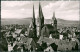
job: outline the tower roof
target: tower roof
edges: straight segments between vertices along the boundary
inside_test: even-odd
[[[43,25],[44,23],[44,18],[41,5],[39,1],[39,15],[38,13],[39,17],[36,19],[38,19],[39,25]]]
[[[34,25],[35,23],[35,16],[34,7],[34,3],[33,5],[33,16],[32,21]]]
[[[53,17],[55,17],[55,12],[53,12]]]
[[[52,19],[55,20],[56,20],[55,13],[54,11],[53,14],[53,15]]]
[[[41,19],[44,18],[41,5],[39,1],[39,16]]]

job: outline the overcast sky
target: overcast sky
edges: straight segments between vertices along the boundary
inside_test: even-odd
[[[77,1],[41,1],[41,3],[40,1],[43,12],[45,18],[47,19],[51,19],[53,15],[54,10],[55,12],[56,19],[57,18],[59,18],[67,20],[79,20],[79,2]],[[32,2],[34,1],[1,1],[1,18],[25,18],[32,17],[33,5],[34,3],[35,13],[36,19],[38,16],[38,14],[39,2],[37,1]]]

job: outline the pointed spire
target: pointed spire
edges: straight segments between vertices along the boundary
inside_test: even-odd
[[[32,23],[33,33],[33,37],[37,37],[36,30],[36,23],[35,14],[34,7],[34,3],[33,6],[33,14]]]
[[[41,17],[42,19],[43,14],[42,9],[39,1],[39,17]]]
[[[39,17],[41,20],[41,10],[40,1],[39,4]]]
[[[55,19],[55,12],[53,12],[53,16]]]
[[[36,28],[36,22],[35,15],[34,8],[34,4],[33,6],[33,17],[32,22],[33,24],[33,28]]]
[[[39,1],[39,27],[40,25],[39,30],[39,38],[41,35],[41,29],[43,28],[44,24],[44,18],[42,10],[40,3]]]
[[[55,12],[53,12],[53,16],[52,18],[54,21],[55,17]]]
[[[33,6],[33,17],[35,18],[34,6],[34,3]]]
[[[32,21],[35,26],[35,15],[34,8],[34,4],[33,6],[33,17]]]
[[[32,31],[33,35],[32,33],[32,37],[37,37],[36,30],[36,26],[35,15],[34,8],[34,4],[33,6],[33,13],[32,22],[30,24],[28,31],[28,35],[30,35],[30,31]]]
[[[55,15],[55,12],[53,12],[53,15],[51,23],[53,26],[55,22],[57,22]]]
[[[44,23],[44,18],[41,5],[40,6],[40,1],[39,3],[39,16],[41,20],[41,25],[42,25],[41,29],[43,27]]]

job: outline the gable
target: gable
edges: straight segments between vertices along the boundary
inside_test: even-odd
[[[45,37],[45,36],[48,37],[49,37],[49,31],[47,27],[45,26],[44,26],[41,31],[41,35]]]

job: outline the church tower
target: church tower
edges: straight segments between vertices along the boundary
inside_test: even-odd
[[[40,3],[39,4],[39,14],[37,15],[39,15],[37,19],[37,34],[39,38],[41,35],[41,29],[43,28],[44,24],[44,18],[42,10]]]
[[[53,12],[52,22],[51,23],[54,28],[55,31],[57,31],[57,20],[55,16],[55,12]]]
[[[33,28],[33,37],[37,37],[36,26],[36,22],[35,15],[34,8],[34,4],[33,7],[33,16],[32,20]]]
[[[30,38],[36,38],[37,37],[36,26],[36,22],[34,9],[34,4],[33,7],[33,17],[28,30],[28,34]]]
[[[55,12],[53,12],[53,15],[51,23],[52,21],[51,25],[52,23],[54,33],[52,34],[52,38],[59,38],[59,34],[57,32],[57,20],[55,16]]]

